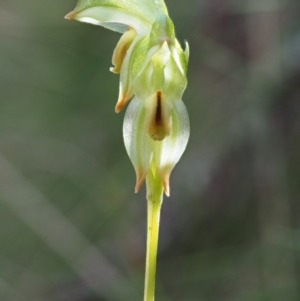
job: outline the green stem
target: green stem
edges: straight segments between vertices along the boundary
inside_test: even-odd
[[[162,201],[162,196],[157,198],[148,198],[147,203],[147,211],[148,209],[147,218],[147,248],[146,263],[145,284],[144,297],[144,301],[154,301],[155,282],[156,266],[157,251],[159,231],[160,213]]]

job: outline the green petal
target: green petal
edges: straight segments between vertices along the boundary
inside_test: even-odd
[[[146,111],[144,101],[135,97],[130,103],[127,109],[124,120],[123,127],[123,136],[126,149],[132,163],[136,172],[136,176],[137,178],[135,190],[137,192],[140,188],[142,184],[149,169],[153,154],[153,142],[146,133],[145,127]]]
[[[186,75],[183,69],[179,58],[180,56],[174,47],[175,57],[170,51],[167,42],[163,42],[162,46],[153,46],[144,57],[144,61],[140,67],[140,71],[137,76],[134,82],[134,89],[136,93],[146,99],[156,91],[161,90],[171,101],[174,99],[181,99],[183,93],[186,87],[187,83]]]
[[[126,31],[126,26],[120,26],[121,23],[132,27],[139,33],[143,32],[146,30],[150,30],[152,24],[157,17],[168,14],[166,6],[162,0],[146,0],[148,1],[134,0],[79,0],[74,11],[74,18],[80,21],[100,25],[115,31],[122,32]]]
[[[178,161],[181,157],[186,147],[189,137],[190,131],[190,127],[188,114],[185,106],[182,100],[177,100],[172,103],[172,126],[170,135],[165,138],[161,143],[160,147],[155,149],[155,159],[158,165],[159,172],[161,177],[166,195],[169,195],[169,178],[172,171]]]
[[[165,41],[167,41],[169,45],[174,45],[175,43],[175,32],[174,25],[171,19],[166,15],[160,15],[155,21],[152,25],[150,36],[150,44],[151,46],[159,44],[161,44]]]
[[[146,51],[148,43],[148,37],[141,34],[136,37],[130,46],[124,59],[121,69],[120,75],[119,96],[115,111],[119,112],[128,101],[134,96],[133,87],[133,82],[135,78],[135,75],[139,70],[144,58]]]
[[[134,86],[136,93],[143,97],[145,99],[151,95],[158,90],[162,90],[164,83],[164,74],[163,76],[165,66],[168,62],[170,57],[170,52],[167,47],[163,47],[167,44],[165,42],[162,47],[159,45],[153,46],[144,57],[142,64],[137,73],[135,81]]]
[[[114,73],[120,73],[123,62],[129,48],[136,36],[136,32],[133,28],[129,27],[127,31],[124,32],[116,46],[112,57],[112,64],[115,66],[110,68],[110,71]]]
[[[181,99],[183,93],[187,85],[187,79],[185,73],[183,75],[182,73],[178,66],[178,64],[175,60],[174,56],[172,54],[170,57],[169,63],[166,67],[164,71],[165,81],[165,85],[163,89],[163,90],[168,96],[171,100],[175,99]]]
[[[189,45],[187,41],[185,41],[185,48],[184,52],[186,64],[187,65],[189,61],[190,52]]]

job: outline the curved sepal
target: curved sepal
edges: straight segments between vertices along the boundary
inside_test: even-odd
[[[84,22],[100,25],[109,29],[120,32],[124,32],[128,25],[132,27],[139,33],[147,31],[150,29],[152,24],[157,17],[168,14],[166,6],[162,0],[149,0],[145,1],[135,0],[79,0],[74,10],[65,17],[68,19],[75,19]]]
[[[134,167],[136,174],[136,181],[135,192],[138,192],[143,183],[149,168],[153,155],[153,150],[152,146],[153,142],[146,133],[145,128],[145,123],[146,111],[143,100],[136,98],[133,98],[128,107],[125,116],[123,126],[123,136],[126,150]]]
[[[127,51],[123,61],[120,74],[119,95],[117,103],[115,108],[115,112],[119,113],[124,106],[135,94],[134,90],[133,83],[135,76],[136,71],[134,70],[139,70],[141,64],[145,55],[148,42],[148,37],[143,35],[138,35],[133,41]]]
[[[110,68],[110,71],[114,73],[120,73],[123,62],[129,48],[135,38],[137,34],[135,30],[134,29],[129,27],[127,31],[122,35],[113,53],[112,60],[112,64],[115,66]]]
[[[181,157],[186,147],[189,137],[190,131],[190,127],[188,114],[185,106],[182,100],[177,100],[172,103],[171,119],[172,117],[172,125],[170,135],[168,136],[161,142],[159,147],[155,148],[154,159],[157,163],[160,176],[163,184],[164,190],[166,195],[169,196],[170,192],[169,183],[169,178],[172,171],[178,161]]]

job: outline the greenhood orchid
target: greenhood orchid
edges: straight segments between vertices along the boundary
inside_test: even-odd
[[[146,178],[147,184],[147,199],[152,205],[156,203],[160,205],[162,201],[163,191],[169,196],[169,178],[173,169],[185,150],[189,136],[189,118],[182,97],[187,84],[186,74],[189,56],[189,50],[187,42],[183,51],[175,36],[174,26],[163,0],[79,0],[74,10],[66,15],[66,19],[73,19],[101,26],[122,33],[121,37],[113,53],[111,72],[120,73],[119,97],[115,109],[117,113],[130,101],[125,116],[123,128],[123,134],[126,150],[133,164],[136,174],[136,181],[135,192],[139,190]],[[151,253],[149,250],[151,243],[148,236],[147,266],[146,287],[150,277],[155,277],[147,270],[151,269]],[[144,300],[153,300],[149,296],[151,290],[148,286],[148,293],[148,297]]]

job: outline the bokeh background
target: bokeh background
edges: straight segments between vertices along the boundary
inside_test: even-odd
[[[157,277],[157,300],[164,301],[300,301],[300,0],[168,0],[167,4],[181,41],[189,40],[191,51],[188,88],[183,97],[190,115],[191,135],[187,149],[171,176],[171,197],[165,199],[162,212]],[[100,27],[64,20],[63,16],[75,7],[75,1],[0,0],[0,301],[124,301],[142,300],[144,275],[146,220],[145,189],[134,195],[135,174],[123,146],[122,127],[124,111],[115,115],[114,108],[118,93],[118,76],[109,72],[112,52],[120,36]]]

